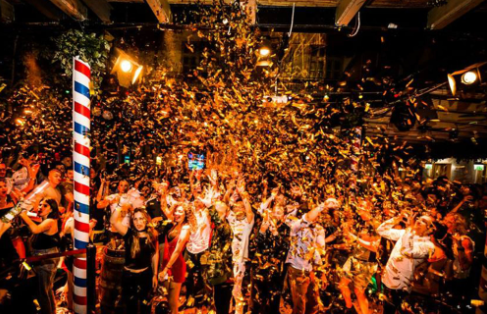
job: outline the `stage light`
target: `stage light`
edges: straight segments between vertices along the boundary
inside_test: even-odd
[[[262,67],[269,67],[271,65],[271,61],[266,59],[267,60],[261,60],[257,62],[257,66]]]
[[[131,57],[126,53],[118,49],[118,57],[112,69],[112,74],[116,73],[117,78],[120,85],[127,88],[135,84],[139,81],[142,76],[143,66],[139,64]]]
[[[475,83],[477,81],[478,77],[477,73],[474,71],[469,71],[465,73],[464,73],[461,78],[461,82],[466,85],[470,85]]]
[[[454,73],[447,74],[449,86],[453,96],[455,96],[457,92],[457,88],[460,83],[464,85],[462,89],[468,90],[469,89],[474,88],[482,83],[482,77],[481,73],[485,70],[484,66],[487,64],[487,60],[486,62],[482,62],[474,64],[464,69],[453,72]]]
[[[448,74],[448,81],[449,85],[452,95],[456,95],[456,82],[453,76],[454,75]]]
[[[136,70],[132,80],[132,84],[136,84],[135,83],[140,75],[143,69],[142,65],[141,67],[140,67]]]
[[[262,57],[266,57],[270,54],[271,50],[268,47],[264,46],[259,49],[259,55]]]
[[[123,72],[127,72],[131,71],[132,67],[132,66],[131,62],[127,60],[123,60],[121,63],[121,69]]]
[[[271,46],[271,42],[268,40],[264,40],[256,51],[257,58],[257,64],[255,64],[259,67],[270,67],[272,64],[271,52],[272,54]]]

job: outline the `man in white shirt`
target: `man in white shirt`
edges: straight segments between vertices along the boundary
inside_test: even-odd
[[[286,223],[290,226],[290,248],[286,260],[286,264],[289,264],[288,273],[293,303],[293,314],[315,314],[318,310],[318,293],[313,271],[313,265],[321,265],[324,254],[325,246],[325,231],[323,227],[315,222],[324,209],[336,208],[340,205],[336,199],[330,198],[324,203],[319,205],[305,214],[301,219],[288,219]]]
[[[433,218],[426,216],[422,216],[416,220],[413,226],[406,229],[394,229],[393,227],[403,220],[403,216],[401,215],[384,222],[377,229],[378,234],[383,237],[393,241],[397,241],[392,251],[382,276],[382,280],[388,291],[389,302],[384,302],[384,313],[389,313],[393,314],[397,310],[401,310],[401,305],[411,290],[411,284],[416,266],[425,261],[434,252],[434,245],[430,239],[430,235],[434,230]]]
[[[194,208],[195,225],[191,227],[193,228],[186,246],[185,258],[187,266],[187,277],[186,281],[187,297],[186,307],[191,307],[195,304],[198,309],[204,304],[206,294],[204,281],[202,276],[203,274],[203,268],[201,264],[201,257],[207,250],[210,244],[211,224],[208,211],[203,201],[198,198],[193,202]]]
[[[117,189],[118,193],[113,194],[109,195],[102,201],[97,204],[97,208],[102,209],[108,206],[110,206],[111,213],[113,214],[115,210],[125,204],[133,205],[131,202],[133,198],[127,193],[129,190],[129,183],[125,180],[121,180],[118,185]],[[125,226],[130,227],[130,212],[125,212],[127,213],[122,213],[124,218],[122,222]],[[118,233],[111,225],[110,231],[114,233]]]

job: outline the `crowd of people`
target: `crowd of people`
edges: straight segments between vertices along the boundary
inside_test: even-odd
[[[386,313],[465,313],[474,309],[477,300],[485,234],[484,215],[487,208],[486,186],[450,182],[446,177],[422,181],[415,178],[396,178],[387,182],[375,177],[362,192],[359,186],[343,194],[336,186],[328,186],[318,195],[310,195],[307,189],[293,181],[262,180],[258,189],[249,194],[245,170],[221,171],[209,167],[204,170],[188,170],[186,179],[170,177],[150,178],[146,174],[112,177],[112,183],[99,171],[91,170],[92,203],[90,233],[94,244],[123,252],[124,261],[121,282],[121,298],[127,313],[152,313],[158,296],[167,299],[167,311],[174,313],[192,308],[202,312],[214,311],[218,314],[275,313],[311,314],[325,312],[369,314],[382,310]],[[65,157],[43,174],[34,156],[24,155],[12,163],[0,162],[0,218],[4,217],[21,200],[44,181],[50,182],[13,221],[0,221],[0,266],[7,268],[29,256],[40,256],[72,249],[74,233],[73,204],[73,174],[71,157]],[[64,306],[73,309],[72,258],[64,257],[33,262],[31,266],[36,277],[37,306],[41,313],[54,314],[59,300],[54,293],[56,289],[63,295]],[[2,277],[0,291],[8,291],[13,295],[0,294],[0,308],[7,309],[16,297]],[[61,287],[54,283],[62,268],[67,278]]]

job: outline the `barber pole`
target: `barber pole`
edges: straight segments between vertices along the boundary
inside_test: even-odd
[[[74,150],[73,155],[74,177],[74,217],[75,221],[74,242],[74,249],[86,249],[89,243],[89,215],[90,193],[90,140],[89,136],[90,126],[90,66],[86,63],[81,61],[79,57],[75,57],[73,63],[73,128]],[[75,259],[73,267],[74,283],[74,310],[76,314],[83,314],[87,313],[87,256]]]

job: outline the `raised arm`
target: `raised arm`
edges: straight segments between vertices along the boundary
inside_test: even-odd
[[[55,228],[57,231],[57,225],[56,220],[52,219],[47,219],[38,225],[31,220],[26,211],[23,211],[20,215],[20,216],[28,226],[31,231],[33,234],[37,234],[42,233],[48,231],[52,228]]]
[[[259,208],[259,212],[262,216],[264,210],[268,209],[271,204],[275,199],[278,193],[279,188],[275,188],[272,192],[270,197],[266,199],[266,200],[262,202]]]
[[[102,201],[97,204],[97,208],[100,209],[106,208],[108,206],[112,204],[118,203],[120,201],[120,197],[117,193],[117,195],[112,195],[105,197]]]
[[[252,210],[252,207],[250,203],[248,194],[245,190],[245,182],[241,179],[237,188],[237,192],[238,192],[243,201],[244,206],[246,214],[247,221],[249,224],[253,222],[254,218],[254,214]]]
[[[104,178],[101,179],[101,184],[99,189],[97,195],[96,199],[99,204],[104,198],[107,192],[108,185],[108,181],[104,180],[106,179]]]
[[[117,207],[115,211],[113,212],[111,216],[110,221],[113,226],[117,231],[117,232],[123,236],[127,233],[127,232],[129,228],[121,222],[123,218],[121,214],[122,211],[130,211],[131,209],[131,205],[127,204],[123,204],[121,207]]]
[[[398,224],[402,220],[402,216],[398,216],[386,221],[379,226],[376,231],[380,236],[393,241],[397,241],[405,232],[405,230],[399,229],[394,229],[393,227]]]
[[[370,237],[372,238],[366,240],[359,237],[350,232],[347,235],[355,241],[360,245],[368,250],[369,250],[373,252],[377,252],[379,247],[380,242],[380,238],[376,237]]]
[[[231,196],[236,186],[234,180],[233,182],[233,178],[229,183],[227,189],[227,190],[224,196],[223,201],[224,202],[227,204],[228,204]]]
[[[304,215],[306,221],[310,222],[314,222],[322,211],[326,208],[326,209],[339,207],[339,204],[337,200],[333,198],[328,198],[324,203],[320,204]]]
[[[29,177],[29,180],[27,186],[21,191],[26,194],[30,192],[35,186],[37,174],[41,165],[38,165],[32,166],[30,161],[27,162],[24,163],[24,164],[27,169]]]

